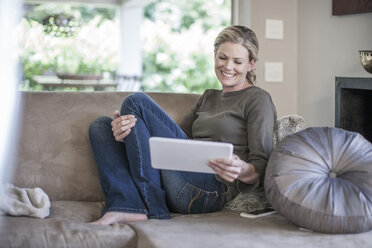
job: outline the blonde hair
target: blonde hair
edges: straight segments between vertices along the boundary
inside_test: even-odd
[[[219,34],[215,40],[214,45],[215,50],[218,51],[220,45],[226,42],[238,43],[244,46],[248,50],[249,54],[249,62],[253,61],[251,60],[257,61],[258,57],[258,49],[259,47],[257,38],[255,34],[252,30],[247,27],[238,25],[232,25],[223,29]],[[247,73],[246,77],[249,83],[253,84],[256,79],[256,75],[253,69]]]

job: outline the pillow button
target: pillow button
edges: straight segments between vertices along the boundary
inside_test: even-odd
[[[327,175],[331,178],[336,178],[336,176],[337,176],[335,172],[332,171]]]

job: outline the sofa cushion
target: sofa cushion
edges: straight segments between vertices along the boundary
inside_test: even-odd
[[[269,201],[275,209],[298,225],[315,231],[331,233],[354,233],[372,230],[372,145],[359,134],[335,128],[309,128],[297,133],[287,136],[273,152],[268,163],[265,180],[265,190]]]
[[[222,211],[206,214],[196,214],[190,215],[172,214],[172,218],[168,220],[160,220],[152,219],[127,225],[123,224],[116,224],[109,226],[97,226],[87,223],[99,217],[103,207],[103,203],[62,201],[52,202],[52,209],[50,217],[43,219],[39,219],[28,217],[8,217],[0,216],[0,247],[27,248],[67,247],[72,248],[88,247],[93,248],[97,247],[148,248],[166,248],[170,247],[185,248],[197,248],[216,247],[220,248],[243,247],[251,247],[300,248],[327,248],[336,243],[338,248],[356,247],[361,248],[370,248],[372,232],[357,234],[352,236],[338,235],[320,235],[316,233],[301,231],[286,218],[278,214],[255,219],[248,219],[239,216],[240,211]]]
[[[175,215],[169,220],[158,220],[152,219],[148,221],[131,224],[131,226],[136,232],[138,236],[138,248],[166,248],[170,247],[183,248],[247,248],[251,247],[256,248],[269,248],[273,247],[278,248],[328,248],[334,246],[338,248],[347,248],[352,247],[365,248],[370,247],[371,237],[372,232],[364,233],[353,235],[340,235],[322,234],[311,232],[303,231],[293,224],[286,218],[278,214],[252,219],[240,217],[240,211],[221,211],[216,213],[185,215]]]
[[[134,230],[127,225],[121,225],[117,224],[109,226],[100,226],[87,223],[95,220],[99,217],[103,208],[103,203],[62,201],[52,202],[51,215],[45,219],[39,219],[28,217],[14,217],[6,216],[0,217],[0,233],[1,247],[23,248],[26,247],[34,248],[53,247],[74,247],[79,248],[87,247],[91,248],[112,247],[117,247],[132,248],[136,246],[138,240]]]

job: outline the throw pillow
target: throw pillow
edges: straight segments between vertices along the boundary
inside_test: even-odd
[[[318,127],[316,128],[309,128],[286,137],[273,152],[268,163],[265,178],[265,191],[268,200],[277,211],[299,226],[316,231],[330,233],[356,233],[372,230],[372,144],[359,134],[336,128]]]

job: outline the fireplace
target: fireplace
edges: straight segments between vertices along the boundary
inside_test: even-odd
[[[358,78],[340,77],[336,77],[336,84],[335,125],[336,127],[351,131],[357,132],[361,134],[372,143],[372,78]]]

